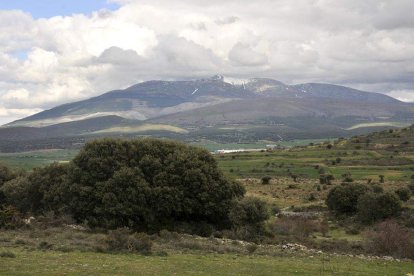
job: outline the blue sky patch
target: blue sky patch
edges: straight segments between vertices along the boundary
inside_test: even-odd
[[[117,4],[109,3],[105,0],[16,0],[12,1],[0,1],[0,10],[21,10],[30,13],[35,19],[40,18],[49,18],[55,16],[66,16],[78,13],[87,14],[102,9],[114,10],[119,7]]]

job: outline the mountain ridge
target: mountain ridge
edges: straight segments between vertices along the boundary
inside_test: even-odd
[[[104,136],[106,132],[115,135],[156,135],[186,140],[207,140],[231,142],[254,142],[260,140],[277,141],[281,136],[287,139],[308,138],[320,138],[348,136],[374,130],[411,125],[414,121],[414,104],[402,102],[383,94],[363,91],[343,86],[319,83],[310,83],[291,85],[269,78],[253,78],[246,82],[234,84],[225,81],[221,75],[206,79],[175,81],[156,80],[139,83],[122,90],[113,90],[98,96],[83,100],[58,106],[10,123],[0,128],[0,139],[5,141],[70,137]]]

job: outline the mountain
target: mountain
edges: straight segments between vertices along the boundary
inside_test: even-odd
[[[322,138],[348,136],[379,129],[409,125],[414,121],[414,104],[404,103],[383,94],[362,91],[338,85],[315,83],[288,85],[276,80],[263,78],[255,78],[240,84],[226,83],[221,75],[212,78],[186,81],[167,81],[157,80],[140,83],[123,90],[115,90],[86,100],[65,104],[10,123],[0,128],[0,144],[7,144],[10,148],[13,141],[26,141],[27,145],[36,144],[40,140],[45,144],[45,139],[62,140],[78,141],[81,137],[85,139],[103,136],[124,136],[151,135],[181,139],[189,141],[204,139],[223,142],[253,142],[259,140],[277,141],[281,139]]]

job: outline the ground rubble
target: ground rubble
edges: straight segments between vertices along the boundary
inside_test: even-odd
[[[312,259],[315,255],[334,256],[338,256],[354,258],[370,261],[382,260],[385,261],[397,262],[406,261],[411,262],[414,260],[406,259],[401,259],[395,258],[391,256],[378,256],[359,254],[349,254],[324,252],[321,250],[310,248],[304,245],[296,243],[288,243],[276,245],[262,244],[257,244],[250,242],[240,240],[236,240],[224,238],[208,238],[197,236],[187,235],[191,236],[197,240],[210,240],[214,239],[216,243],[224,245],[237,244],[241,246],[246,247],[250,245],[256,245],[260,249],[266,249],[266,251],[279,251],[292,253],[296,252],[300,252],[305,254]]]

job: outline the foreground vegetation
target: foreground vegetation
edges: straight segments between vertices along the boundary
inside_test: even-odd
[[[60,258],[67,258],[66,264],[74,265],[74,270],[67,273],[88,272],[93,269],[103,273],[127,273],[140,267],[142,274],[190,273],[199,270],[206,274],[272,274],[276,271],[285,274],[355,274],[362,275],[385,274],[406,274],[414,272],[414,228],[414,201],[411,196],[414,191],[413,149],[409,141],[414,135],[413,127],[401,130],[370,135],[369,143],[366,136],[283,150],[218,155],[214,158],[206,150],[175,143],[156,140],[102,140],[90,143],[69,162],[54,164],[28,172],[0,166],[0,262],[7,262],[17,271],[36,270],[35,264],[44,262],[47,255],[52,261],[44,266],[42,274],[53,273],[59,269]],[[218,263],[213,270],[206,267],[213,262]],[[27,258],[28,262],[22,263],[19,258]]]
[[[29,251],[18,249],[12,249],[15,258],[0,258],[0,274],[12,274],[25,275],[30,274],[53,275],[59,274],[72,275],[111,275],[118,274],[129,275],[133,274],[146,275],[260,275],[308,275],[405,275],[413,272],[414,268],[411,262],[402,262],[366,261],[348,257],[335,257],[317,256],[313,258],[290,256],[283,257],[277,256],[236,256],[232,254],[208,254],[186,253],[172,254],[168,256],[146,256],[130,254],[109,254],[82,252],[63,253],[50,251]]]

